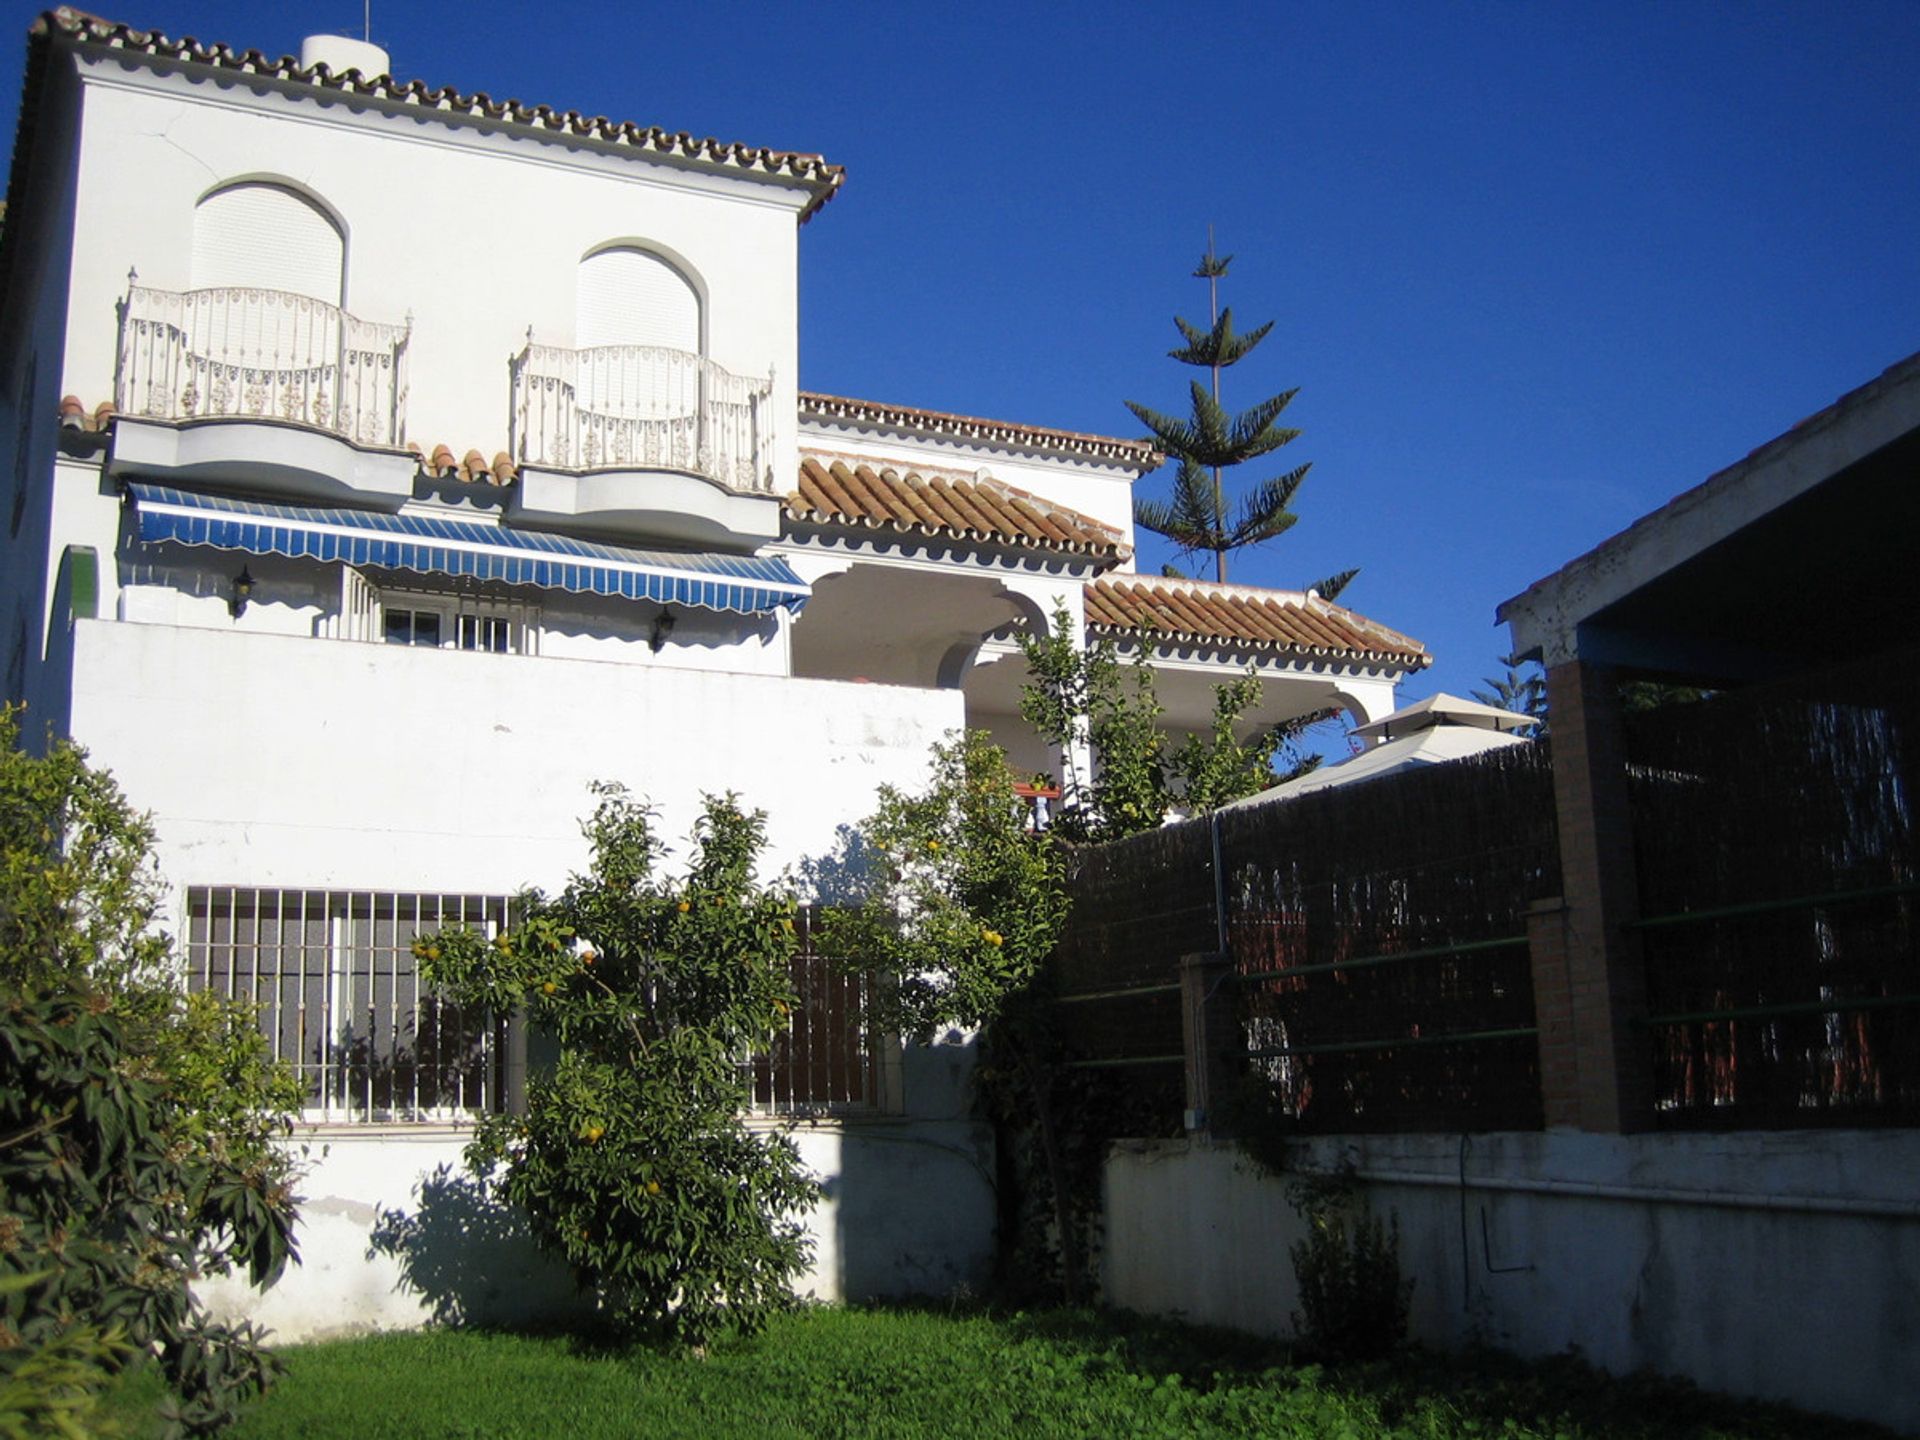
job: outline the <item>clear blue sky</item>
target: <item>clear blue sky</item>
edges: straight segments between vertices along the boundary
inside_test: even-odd
[[[1344,598],[1360,611],[1428,642],[1437,664],[1402,694],[1472,689],[1507,645],[1492,616],[1498,602],[1920,347],[1920,0],[1812,4],[939,4],[471,5],[374,0],[372,30],[401,76],[779,148],[817,151],[848,169],[845,189],[803,232],[802,385],[815,390],[1093,431],[1137,435],[1123,397],[1177,410],[1190,372],[1166,359],[1176,314],[1203,316],[1205,286],[1189,277],[1211,221],[1235,263],[1224,294],[1243,326],[1277,320],[1268,342],[1227,377],[1231,406],[1300,386],[1287,420],[1306,432],[1282,457],[1313,462],[1294,532],[1236,567],[1235,579],[1291,587],[1352,564],[1364,571]],[[144,0],[116,20],[280,54],[313,29],[360,34],[360,3],[289,6]],[[469,213],[421,222],[496,226],[503,269],[529,216],[501,216],[479,195]],[[0,94],[12,105],[31,8],[15,5]]]

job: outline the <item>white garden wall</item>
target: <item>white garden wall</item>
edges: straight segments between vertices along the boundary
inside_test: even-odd
[[[1485,1342],[1533,1356],[1574,1349],[1614,1374],[1643,1370],[1683,1376],[1705,1387],[1920,1430],[1920,1205],[1920,1134],[1890,1130],[1612,1136],[1568,1132],[1320,1138],[1300,1146],[1300,1168],[1355,1170],[1376,1213],[1398,1219],[1403,1272],[1414,1279],[1412,1338],[1443,1349]],[[1117,1145],[1106,1167],[1105,1285],[1113,1304],[1272,1334],[1286,1334],[1298,1300],[1287,1250],[1304,1233],[1280,1180],[1262,1175],[1235,1148],[1182,1141]]]
[[[538,1253],[520,1217],[467,1176],[460,1160],[467,1133],[445,1126],[309,1127],[292,1142],[307,1164],[298,1234],[302,1262],[264,1295],[232,1277],[204,1285],[203,1297],[221,1317],[253,1319],[286,1341],[434,1323],[533,1324],[582,1316],[588,1310],[564,1266]],[[804,1221],[813,1245],[813,1264],[795,1288],[824,1301],[978,1292],[989,1282],[994,1258],[994,1152],[991,1128],[966,1116],[971,1046],[940,1045],[906,1055],[907,1115],[766,1125],[789,1133],[826,1194]]]

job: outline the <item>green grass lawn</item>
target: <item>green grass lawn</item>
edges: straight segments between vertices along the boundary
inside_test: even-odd
[[[595,1437],[1252,1436],[1344,1440],[1538,1437],[1542,1440],[1859,1440],[1885,1431],[1705,1396],[1673,1385],[1608,1379],[1569,1359],[1530,1365],[1488,1355],[1464,1359],[1416,1354],[1389,1364],[1336,1371],[1286,1367],[1284,1354],[1247,1337],[1122,1316],[1073,1312],[950,1315],[929,1310],[818,1309],[782,1319],[758,1340],[723,1342],[703,1359],[600,1346],[580,1337],[446,1331],[393,1334],[284,1350],[289,1375],[234,1433],[245,1440],[434,1440],[438,1437]]]

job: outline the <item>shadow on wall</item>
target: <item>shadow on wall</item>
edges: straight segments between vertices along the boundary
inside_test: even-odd
[[[486,1184],[443,1164],[422,1178],[414,1190],[415,1209],[380,1209],[372,1232],[366,1258],[391,1257],[400,1267],[399,1289],[421,1296],[433,1323],[449,1325],[523,1323],[531,1319],[559,1319],[583,1314],[587,1303],[578,1293],[566,1268],[538,1253],[523,1215],[493,1196]]]
[[[977,1048],[972,1038],[954,1029],[930,1045],[906,1045],[900,1073],[902,1113],[844,1117],[833,1129],[838,1139],[833,1164],[816,1164],[825,1184],[825,1202],[813,1220],[823,1244],[816,1263],[846,1301],[913,1296],[949,1297],[983,1291],[993,1278],[996,1215],[994,1139],[991,1126],[975,1115],[971,1086]],[[790,877],[797,891],[821,906],[852,908],[863,902],[877,854],[860,829],[841,823],[827,852],[801,858]]]
[[[794,887],[801,895],[822,906],[851,908],[859,906],[866,898],[868,874],[874,862],[874,851],[862,833],[850,825],[843,823],[836,827],[833,847],[823,855],[808,855],[799,861],[791,877]]]
[[[839,1173],[828,1178],[840,1292],[850,1302],[911,1296],[959,1297],[982,1292],[992,1283],[996,1214],[994,1135],[990,1125],[972,1115],[971,1076],[977,1050],[971,1038],[955,1031],[930,1046],[908,1045],[902,1058],[906,1116],[842,1123]]]

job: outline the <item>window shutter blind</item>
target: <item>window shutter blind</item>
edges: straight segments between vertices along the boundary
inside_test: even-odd
[[[292,292],[339,305],[342,299],[343,237],[330,220],[308,201],[286,188],[262,183],[236,185],[209,196],[197,206],[192,261],[192,288],[251,287]]]
[[[576,344],[580,349],[606,345],[656,345],[694,353],[701,352],[699,301],[689,282],[667,262],[647,252],[630,248],[615,248],[589,255],[577,268]]]

